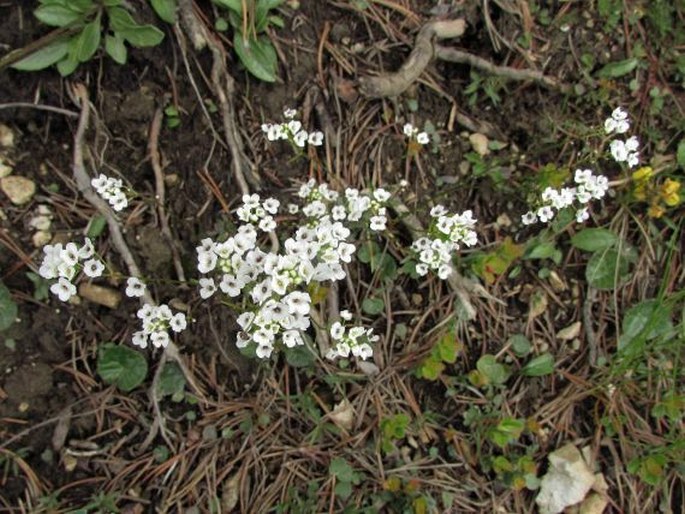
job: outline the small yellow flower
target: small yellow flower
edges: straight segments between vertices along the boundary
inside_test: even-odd
[[[653,218],[660,218],[664,213],[665,212],[663,208],[658,204],[652,204],[648,210],[648,216],[649,216]]]
[[[646,191],[645,185],[643,184],[636,184],[633,191],[633,196],[636,200],[641,201],[645,201],[647,196]]]
[[[653,169],[649,166],[645,166],[640,168],[633,173],[632,177],[634,181],[645,181],[652,177],[653,173]]]
[[[663,197],[664,202],[667,206],[672,207],[677,206],[680,201],[680,197],[678,193],[672,193],[668,195]]]
[[[681,184],[679,181],[667,178],[661,186],[662,196],[667,196],[671,194],[676,193],[680,190]]]

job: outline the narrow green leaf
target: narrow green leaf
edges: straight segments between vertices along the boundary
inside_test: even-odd
[[[124,41],[118,33],[114,33],[114,35],[106,35],[105,40],[105,51],[115,62],[121,65],[125,64],[127,60],[127,50]]]
[[[677,149],[677,162],[680,167],[684,169],[685,169],[685,139],[682,139],[679,143]]]
[[[212,0],[217,4],[222,6],[234,12],[239,15],[242,13],[242,4],[241,0]]]
[[[632,307],[626,312],[622,322],[622,332],[618,342],[618,350],[623,351],[627,349],[633,341],[641,337],[645,340],[650,340],[668,333],[673,330],[673,325],[671,321],[671,307],[658,299],[651,299],[642,302]]]
[[[65,40],[60,40],[52,43],[40,49],[14,64],[10,67],[23,71],[37,71],[48,67],[60,61],[67,55],[69,48],[69,41]]]
[[[571,244],[577,248],[586,251],[593,252],[607,249],[615,245],[619,238],[614,233],[607,229],[599,228],[588,228],[580,231],[571,238]]]
[[[92,218],[88,226],[87,231],[87,237],[94,239],[98,237],[102,234],[107,223],[107,221],[105,217],[101,215],[97,215]]]
[[[116,32],[133,46],[138,47],[149,47],[158,45],[164,38],[164,32],[152,25],[137,25],[137,26],[119,30]]]
[[[114,32],[118,32],[137,27],[138,25],[126,9],[119,7],[112,7],[107,9],[107,13],[109,18],[110,27]]]
[[[266,82],[275,82],[277,78],[276,74],[277,62],[277,56],[274,48],[268,38],[261,37],[245,41],[241,33],[237,30],[234,36],[234,48],[236,53],[247,70],[257,78]]]
[[[542,242],[535,244],[528,249],[522,258],[531,260],[535,259],[539,259],[552,258],[557,250],[555,244],[552,242]]]
[[[43,23],[50,26],[63,27],[69,25],[82,19],[82,15],[66,7],[58,5],[43,5],[34,10],[34,15]]]
[[[91,59],[99,47],[101,38],[101,31],[100,16],[97,16],[95,20],[87,24],[77,38],[76,49],[76,58],[81,62],[86,62]]]
[[[554,357],[549,353],[544,353],[533,359],[522,368],[521,373],[526,376],[535,377],[549,375],[554,371]]]
[[[164,21],[170,24],[175,23],[176,19],[177,0],[151,0],[151,4],[157,15]]]
[[[18,312],[17,306],[12,297],[8,288],[0,281],[0,331],[6,330],[8,328],[13,324],[17,316]]]
[[[111,344],[106,344],[101,348],[98,356],[97,369],[98,373],[105,383],[116,385],[121,390],[125,392],[131,391],[143,382],[147,374],[148,365],[144,356],[136,350],[123,346],[118,346]]]
[[[597,78],[619,78],[633,71],[637,66],[640,61],[636,58],[630,58],[628,59],[607,64],[597,72]]]

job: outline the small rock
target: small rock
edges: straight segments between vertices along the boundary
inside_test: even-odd
[[[50,232],[40,230],[35,232],[32,237],[32,241],[33,245],[37,248],[41,248],[46,245],[50,243],[52,236]]]
[[[169,187],[173,187],[179,184],[180,180],[179,175],[175,173],[172,173],[165,175],[164,180],[166,186]]]
[[[14,205],[22,205],[30,201],[36,191],[36,184],[31,180],[27,178],[19,176],[7,176],[0,179],[0,187]]]
[[[4,156],[0,155],[0,178],[6,177],[10,175],[13,170],[13,165],[11,161]]]
[[[581,452],[571,443],[551,453],[548,457],[550,467],[542,479],[539,493],[535,500],[541,514],[559,514],[567,507],[580,503],[591,489],[595,481],[595,477],[582,456]]]
[[[575,339],[579,335],[581,327],[581,321],[577,321],[572,324],[562,329],[556,334],[556,338],[563,341],[567,341]]]
[[[85,282],[79,285],[79,296],[94,303],[108,307],[112,309],[117,308],[122,298],[121,293],[115,290],[108,288]]]
[[[510,227],[512,225],[512,221],[506,213],[504,213],[499,216],[498,217],[496,221],[497,226],[504,228]]]
[[[52,220],[52,216],[44,215],[37,215],[29,220],[29,226],[36,230],[42,231],[46,231],[50,229]]]
[[[14,145],[14,132],[8,126],[4,124],[0,124],[0,146],[7,148],[12,148]]]
[[[348,431],[352,429],[354,422],[354,410],[350,402],[345,398],[342,402],[336,404],[329,416],[335,424]]]
[[[490,153],[488,146],[489,141],[487,137],[483,134],[479,133],[474,133],[469,136],[469,140],[474,151],[480,155],[484,156]]]

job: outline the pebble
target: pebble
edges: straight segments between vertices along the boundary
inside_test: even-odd
[[[0,146],[7,148],[12,148],[14,145],[14,132],[8,126],[4,124],[0,124]]]
[[[22,205],[30,201],[36,191],[36,183],[27,178],[19,176],[7,176],[0,179],[0,187],[14,205]]]
[[[0,178],[2,178],[8,176],[12,173],[13,169],[12,163],[5,157],[1,155],[0,156]]]
[[[79,285],[79,296],[94,303],[108,307],[112,309],[116,309],[120,303],[122,298],[121,293],[116,290],[84,282]]]
[[[469,136],[469,140],[474,151],[480,155],[484,156],[490,153],[488,146],[489,141],[487,137],[483,134],[479,133],[474,133]]]

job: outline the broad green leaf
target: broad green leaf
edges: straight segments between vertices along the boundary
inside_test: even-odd
[[[86,13],[95,6],[94,5],[93,0],[69,0],[65,4],[71,9],[78,12],[82,13]]]
[[[501,448],[505,447],[510,443],[516,441],[520,436],[525,428],[525,424],[524,420],[511,418],[505,418],[495,427],[491,428],[488,432],[488,436],[492,442]]]
[[[170,24],[176,23],[176,16],[177,0],[151,0],[151,4],[157,15],[164,21]]]
[[[535,244],[528,249],[523,257],[525,259],[539,259],[552,258],[557,250],[555,244],[552,242],[542,242]]]
[[[159,380],[157,389],[159,396],[171,396],[184,390],[186,383],[185,377],[181,369],[176,363],[167,361],[159,375]]]
[[[40,49],[21,60],[11,65],[11,67],[22,71],[37,71],[48,67],[62,60],[67,54],[69,50],[69,41],[65,40],[60,40],[52,43]]]
[[[259,79],[268,82],[275,82],[277,78],[276,74],[277,62],[277,56],[274,48],[268,38],[260,37],[246,41],[240,32],[236,31],[234,38],[234,48],[242,63],[250,73]]]
[[[95,20],[87,24],[77,38],[76,47],[76,58],[81,62],[86,62],[91,59],[99,47],[101,38],[101,33],[100,16],[97,16]]]
[[[640,61],[636,58],[630,58],[628,59],[607,64],[597,72],[597,78],[619,78],[633,71],[637,66]]]
[[[67,57],[61,61],[57,63],[57,68],[61,76],[65,77],[69,75],[75,71],[79,64],[78,60],[73,56],[71,50]]]
[[[87,237],[93,239],[98,237],[103,233],[105,226],[106,228],[107,221],[105,217],[101,215],[95,215],[91,220],[87,228]]]
[[[79,21],[83,18],[82,14],[63,6],[57,5],[43,5],[34,10],[34,15],[43,23],[50,26],[63,27]]]
[[[366,314],[373,315],[377,315],[384,311],[385,306],[383,299],[377,298],[365,298],[362,304],[362,309]]]
[[[8,328],[13,324],[17,316],[18,311],[17,306],[11,296],[9,289],[0,281],[0,331],[6,330]]]
[[[107,13],[109,18],[110,28],[115,32],[117,32],[138,27],[138,25],[126,9],[119,7],[112,7],[107,9]]]
[[[618,345],[619,352],[627,349],[632,342],[641,336],[646,340],[650,340],[670,332],[673,328],[671,320],[671,307],[657,299],[651,299],[642,302],[632,307],[626,312],[622,322],[622,330],[623,332],[619,338]]]
[[[526,376],[535,377],[547,375],[551,374],[554,370],[554,357],[549,353],[543,353],[529,362],[522,368],[521,373]]]
[[[588,284],[592,287],[602,290],[612,290],[624,281],[628,272],[628,261],[618,250],[611,248],[601,251],[595,252],[590,259],[587,265],[585,274]]]
[[[284,0],[257,0],[255,8],[255,30],[258,34],[265,30],[269,22],[269,11],[276,8],[282,4]]]
[[[530,353],[532,349],[532,345],[526,336],[522,334],[515,334],[508,339],[507,344],[511,345],[512,351],[519,357],[525,357]]]
[[[307,345],[302,345],[292,348],[284,348],[287,363],[291,366],[299,368],[311,366],[315,363],[315,357],[314,355]]]
[[[497,362],[495,356],[489,354],[485,354],[477,361],[477,369],[483,377],[487,379],[489,383],[496,385],[504,384],[510,376],[509,370],[503,365]]]
[[[336,477],[339,481],[348,482],[352,482],[354,478],[354,470],[350,464],[346,460],[342,458],[337,457],[332,459],[329,468],[329,474]]]
[[[151,25],[138,25],[138,26],[116,31],[116,32],[133,46],[138,47],[149,47],[158,45],[164,38],[164,33],[158,28]]]
[[[131,391],[143,382],[147,374],[148,366],[145,357],[137,351],[127,347],[110,344],[105,344],[100,350],[98,357],[97,368],[98,373],[105,383],[115,385],[124,392]]]
[[[105,51],[115,62],[121,65],[125,64],[127,60],[127,50],[124,41],[118,33],[114,33],[114,35],[106,35],[105,40]]]
[[[457,356],[460,346],[459,342],[456,337],[453,331],[450,331],[440,339],[436,347],[439,358],[444,362],[452,364],[456,361]]]
[[[592,252],[609,249],[618,241],[618,237],[614,233],[607,229],[599,228],[588,228],[580,231],[571,238],[571,244],[575,247],[582,250]]]
[[[242,0],[212,0],[217,4],[229,9],[238,14],[242,13]]]
[[[380,246],[374,241],[368,241],[361,245],[357,252],[357,256],[361,263],[370,264],[376,259],[378,259],[382,252]]]
[[[426,379],[432,381],[437,380],[440,375],[445,368],[445,365],[434,358],[430,356],[419,366],[418,373],[418,377]]]

